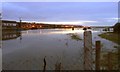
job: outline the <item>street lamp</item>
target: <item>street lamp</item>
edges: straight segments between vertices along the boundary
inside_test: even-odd
[[[20,16],[19,21],[20,21],[18,29],[21,30],[22,18]]]

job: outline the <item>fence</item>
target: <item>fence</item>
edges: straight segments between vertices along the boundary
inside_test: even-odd
[[[83,63],[83,70],[114,70],[118,69],[118,67],[113,61],[113,60],[116,61],[113,59],[116,59],[116,55],[114,58],[113,56],[114,54],[110,52],[107,53],[105,57],[105,58],[104,60],[104,55],[102,58],[101,50],[102,46],[101,48],[101,41],[97,40],[99,41],[95,41],[95,51],[93,47],[92,49],[92,35],[91,31],[84,31],[84,47],[83,52],[80,56]],[[53,69],[58,70],[60,70],[58,71],[65,69],[63,68],[64,64],[60,62],[58,62],[55,64],[55,68]],[[45,66],[47,65],[45,61],[45,58],[44,60],[44,69],[43,69],[45,72]],[[95,55],[92,54],[95,53]],[[106,62],[105,64],[103,63]]]

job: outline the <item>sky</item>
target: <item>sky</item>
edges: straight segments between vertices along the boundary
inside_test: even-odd
[[[1,0],[1,2],[119,2],[119,0]]]
[[[7,20],[14,20],[19,21],[19,19],[20,17],[23,21],[36,22],[48,23],[53,24],[53,23],[58,24],[71,24],[76,25],[93,26],[113,26],[117,21],[118,23],[118,3],[116,2],[3,2],[2,5],[2,19]]]

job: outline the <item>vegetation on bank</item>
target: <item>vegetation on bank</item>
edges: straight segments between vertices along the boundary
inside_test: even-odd
[[[105,32],[107,33],[103,33],[97,36],[101,36],[99,37],[104,38],[111,41],[116,43],[119,44],[120,44],[118,38],[118,34],[113,32]]]
[[[120,22],[119,22],[115,24],[114,27],[114,33],[120,33]]]
[[[70,33],[66,35],[70,35],[71,39],[79,41],[79,40],[83,40],[79,37],[79,35],[75,33]]]
[[[104,70],[118,70],[118,63],[119,65],[118,58],[118,52],[108,52],[104,53],[101,53],[100,65],[103,69]]]
[[[107,52],[101,53],[102,57],[100,61],[100,63],[101,67],[105,69],[106,70],[118,70],[118,63],[119,65],[118,58],[118,54],[119,56],[118,52],[120,51],[116,51],[114,52]],[[119,37],[118,33],[114,32],[105,32],[107,33],[103,33],[97,36],[101,36],[100,37],[108,40],[118,44],[120,45],[119,41],[120,39],[117,37]],[[116,46],[114,46],[114,48],[119,48]],[[106,61],[108,62],[105,62]]]

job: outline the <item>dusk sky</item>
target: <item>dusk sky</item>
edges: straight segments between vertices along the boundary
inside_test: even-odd
[[[33,21],[47,23],[65,24],[69,24],[91,26],[91,25],[98,26],[111,26],[115,24],[118,20],[118,3],[116,2],[5,2],[3,3],[2,4],[2,19],[5,20],[14,20],[18,21],[20,17],[21,17],[23,21]]]

